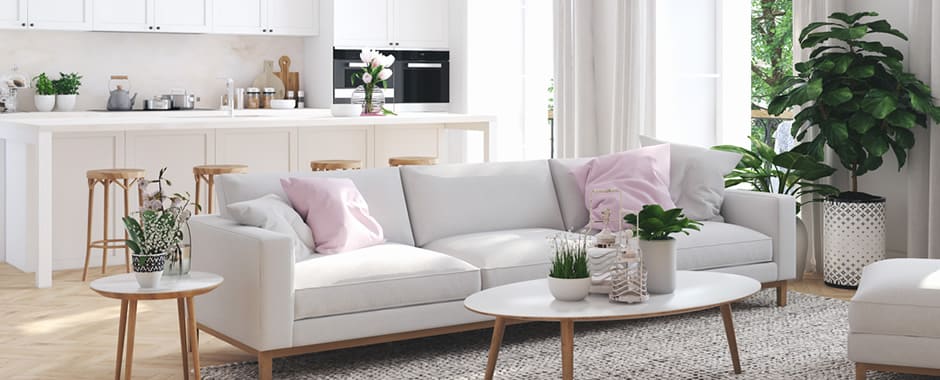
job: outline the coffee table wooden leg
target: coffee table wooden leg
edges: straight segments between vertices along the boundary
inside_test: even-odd
[[[187,342],[188,337],[186,323],[186,307],[183,298],[177,298],[178,308],[178,317],[181,348],[184,380],[189,380],[189,369],[188,360],[189,346]]]
[[[197,330],[193,297],[187,297],[186,300],[188,324],[188,332],[189,334],[192,353],[192,360],[195,380],[200,380],[201,377],[199,359],[199,353],[198,349],[199,343],[196,334]]]
[[[131,379],[134,344],[136,324],[137,300],[132,299],[128,301],[129,303],[129,307],[127,323],[127,342],[125,364],[125,379]]]
[[[124,355],[124,346],[127,323],[128,300],[122,300],[121,303],[120,316],[118,340],[115,373],[115,380],[120,380],[121,376],[123,353]]]
[[[503,317],[497,317],[495,321],[488,358],[485,377],[485,380],[492,380],[494,375],[497,360],[505,328],[506,319]]]
[[[561,328],[562,358],[562,372],[564,380],[573,380],[573,359],[574,337],[574,320],[560,320]]]
[[[732,317],[731,305],[727,303],[721,305],[720,309],[727,338],[735,374],[739,374],[742,373],[736,340]]]

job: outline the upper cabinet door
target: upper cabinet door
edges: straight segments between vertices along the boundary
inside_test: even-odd
[[[249,34],[261,34],[266,32],[267,28],[267,22],[264,17],[268,0],[217,0],[213,2],[213,24],[212,31],[216,33]]]
[[[319,0],[267,0],[267,25],[270,33],[285,35],[314,36],[319,34]],[[346,2],[342,0],[337,2]]]
[[[150,0],[94,0],[93,23],[93,30],[98,31],[125,31],[138,32],[152,30],[153,24],[153,17],[152,10],[150,6]]]
[[[26,0],[27,4],[27,17],[30,28],[38,29],[57,30],[91,30],[92,24],[91,20],[92,16],[92,9],[91,0]]]
[[[395,48],[424,49],[447,49],[449,40],[448,31],[448,1],[434,0],[390,0],[392,4],[392,30],[391,39],[395,44]]]
[[[334,2],[334,46],[341,48],[363,48],[386,49],[394,47],[389,37],[388,0],[340,0]]]
[[[28,26],[27,21],[27,13],[25,0],[0,0],[0,28],[25,28]]]
[[[211,14],[211,4],[212,0],[152,0],[154,3],[154,30],[162,32],[189,33],[205,33],[210,31],[211,22],[210,18]],[[226,3],[230,0],[220,0],[220,2]]]

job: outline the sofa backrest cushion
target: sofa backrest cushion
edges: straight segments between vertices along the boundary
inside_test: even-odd
[[[222,216],[231,219],[225,207],[229,204],[254,199],[272,193],[287,199],[279,179],[294,177],[311,177],[320,176],[338,178],[350,178],[368,203],[370,215],[378,221],[382,227],[386,241],[414,246],[414,241],[398,168],[378,168],[373,169],[319,172],[270,173],[229,174],[216,177],[217,203]]]
[[[447,237],[472,233],[523,228],[540,228],[565,229],[547,160],[429,166],[414,166],[400,167],[409,214],[411,218],[416,244],[422,246],[432,241]]]
[[[573,173],[574,169],[582,166],[588,163],[592,158],[576,158],[572,159],[553,159],[549,160],[549,165],[565,227],[566,230],[576,231],[586,226],[589,221],[589,214],[585,204],[585,199],[583,191],[580,187],[576,178]]]

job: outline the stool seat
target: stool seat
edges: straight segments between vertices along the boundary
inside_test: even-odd
[[[197,175],[216,175],[238,173],[247,173],[248,169],[248,165],[229,164],[231,165],[201,165],[193,167],[193,173]]]
[[[108,180],[131,179],[143,178],[145,175],[145,170],[141,169],[119,168],[113,169],[102,169],[88,170],[86,173],[86,178],[94,180]]]
[[[321,171],[344,170],[356,170],[361,169],[362,165],[361,160],[314,160],[310,162],[310,166],[313,171]]]
[[[399,166],[418,165],[435,165],[439,162],[437,157],[421,156],[400,156],[398,157],[391,157],[388,162],[390,166],[395,167]]]

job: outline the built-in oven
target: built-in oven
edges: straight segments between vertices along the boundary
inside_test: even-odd
[[[359,80],[353,81],[353,74],[361,73],[366,64],[360,61],[360,50],[346,50],[334,49],[333,77],[334,91],[334,104],[347,104],[351,102],[352,95],[355,88],[362,84]],[[394,75],[393,73],[393,80],[388,81],[388,87],[383,90],[386,104],[393,104],[397,102]],[[380,52],[384,54],[395,53],[382,51],[384,52]]]
[[[393,75],[389,82],[389,88],[384,90],[385,101],[397,112],[449,111],[449,51],[423,51],[395,50],[381,53],[394,55],[396,60],[392,67]],[[361,84],[353,81],[352,76],[360,72],[365,65],[359,58],[360,50],[347,50],[335,49],[334,54],[334,103],[349,103],[354,89]]]

